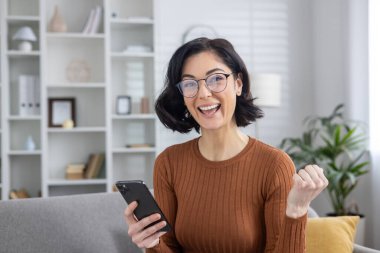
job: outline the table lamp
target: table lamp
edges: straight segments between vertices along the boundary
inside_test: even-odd
[[[259,106],[268,107],[279,107],[281,104],[281,76],[277,74],[271,74],[257,74],[253,75],[251,92],[253,97],[257,97],[255,104]]]
[[[32,51],[32,41],[36,41],[37,39],[33,31],[30,27],[26,26],[22,26],[24,27],[19,28],[13,36],[12,39],[21,41],[18,45],[18,49],[21,51],[27,52]]]

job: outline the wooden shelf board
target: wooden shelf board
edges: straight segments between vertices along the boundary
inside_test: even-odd
[[[41,155],[42,153],[42,151],[40,150],[29,151],[25,150],[12,150],[8,152],[9,155],[16,156],[26,156],[37,155]]]
[[[104,179],[80,179],[76,180],[58,179],[49,179],[47,183],[48,186],[61,186],[80,185],[97,185],[106,184],[108,180]]]
[[[112,119],[117,120],[135,120],[146,119],[151,120],[149,119],[154,119],[156,118],[155,114],[138,114],[120,115],[114,114],[113,116],[112,114]]]
[[[156,148],[154,147],[150,147],[148,148],[113,148],[112,152],[115,154],[130,153],[152,153],[156,152]]]
[[[39,115],[22,116],[18,115],[12,115],[8,117],[8,120],[13,121],[28,121],[41,120],[41,116]]]
[[[51,133],[84,133],[89,132],[87,133],[94,132],[106,132],[106,128],[104,127],[75,127],[70,129],[58,128],[48,128],[48,132]]]
[[[65,39],[63,38],[70,39],[104,39],[105,37],[106,36],[102,33],[87,34],[81,33],[54,33],[48,32],[46,35],[47,38],[54,38]]]

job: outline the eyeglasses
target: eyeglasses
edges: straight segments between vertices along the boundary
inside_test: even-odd
[[[227,79],[233,72],[229,74],[222,73],[218,73],[212,74],[203,79],[197,79],[199,80],[191,79],[187,79],[183,80],[176,85],[176,86],[184,97],[191,98],[195,97],[198,92],[199,88],[199,81],[204,80],[205,82],[206,88],[210,91],[214,93],[218,93],[224,91],[227,85]]]

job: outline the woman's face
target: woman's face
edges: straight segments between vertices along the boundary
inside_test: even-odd
[[[190,98],[184,97],[185,105],[192,116],[200,126],[203,132],[209,130],[213,130],[232,127],[236,126],[234,115],[236,104],[236,95],[240,96],[242,91],[242,82],[240,78],[235,80],[233,75],[231,74],[232,70],[224,64],[222,60],[218,56],[211,52],[203,52],[190,57],[185,61],[182,74],[182,80],[191,79],[203,79],[215,73],[230,74],[227,78],[227,86],[223,91],[216,93],[209,90],[205,84],[205,80],[200,80],[198,93],[194,97]]]

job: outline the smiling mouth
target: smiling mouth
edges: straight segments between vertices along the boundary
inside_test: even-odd
[[[219,110],[221,106],[221,104],[216,104],[214,105],[206,106],[202,106],[198,107],[198,110],[203,114],[210,114],[215,112]]]

